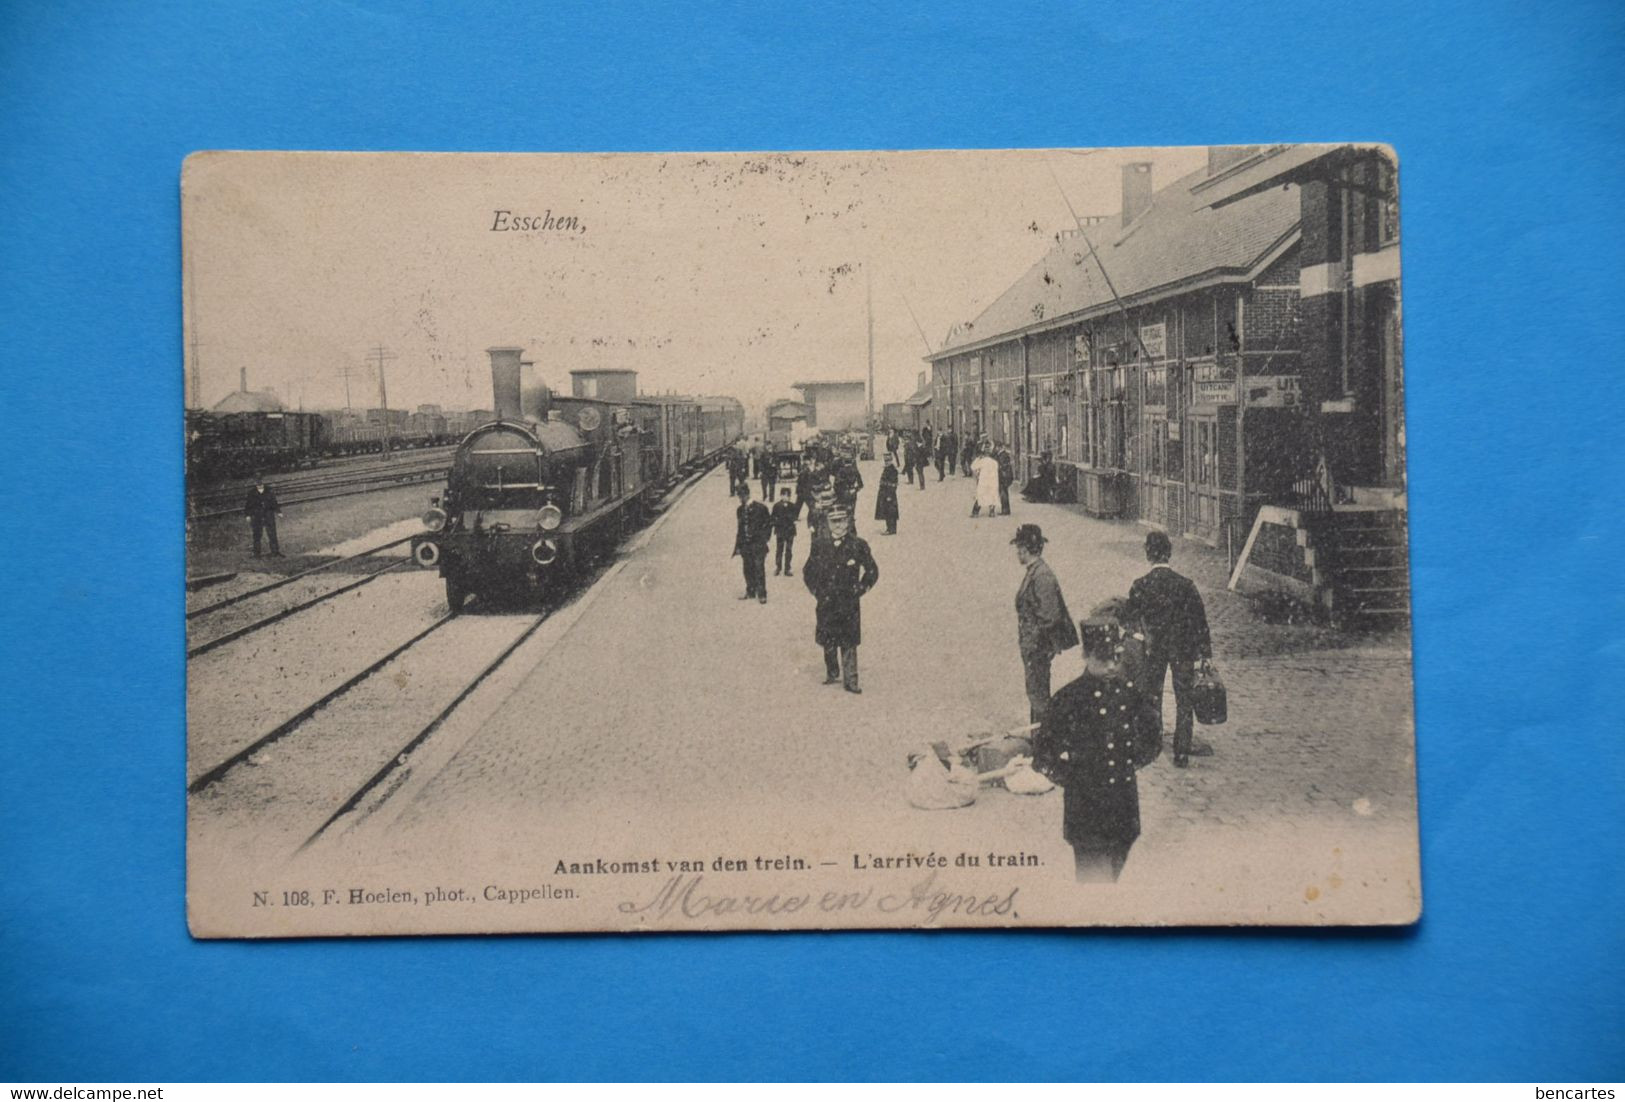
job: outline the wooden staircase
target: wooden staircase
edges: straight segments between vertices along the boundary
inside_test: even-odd
[[[1334,623],[1343,628],[1380,630],[1408,624],[1410,610],[1406,515],[1404,510],[1342,506],[1307,517],[1321,580],[1320,599]]]

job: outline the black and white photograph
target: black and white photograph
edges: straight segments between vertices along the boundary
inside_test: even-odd
[[[185,332],[187,911],[194,936],[212,938],[595,931],[1148,925],[1393,926],[1420,916],[1397,152],[1376,141],[1337,144],[921,151],[567,154],[200,152],[181,172]]]

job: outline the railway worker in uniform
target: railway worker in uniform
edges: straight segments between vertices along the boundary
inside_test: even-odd
[[[896,534],[899,515],[898,488],[898,475],[894,460],[888,453],[885,458],[876,499],[875,519],[886,523],[885,534]]]
[[[800,505],[791,499],[791,489],[787,486],[780,491],[780,500],[773,505],[771,517],[775,541],[775,575],[793,576],[793,548]]]
[[[1141,624],[1146,637],[1146,661],[1142,685],[1160,720],[1165,676],[1171,669],[1177,716],[1173,740],[1173,762],[1176,767],[1187,767],[1191,756],[1212,756],[1213,746],[1193,737],[1194,710],[1190,697],[1197,661],[1212,658],[1209,628],[1201,595],[1192,581],[1170,568],[1172,546],[1168,535],[1154,530],[1146,536],[1145,553],[1153,568],[1132,584],[1122,617],[1127,625]]]
[[[1123,627],[1114,619],[1092,618],[1079,625],[1085,660],[1084,674],[1053,695],[1033,742],[1033,767],[1064,789],[1063,836],[1074,850],[1076,879],[1084,883],[1109,883],[1117,880],[1140,830],[1136,769],[1137,742],[1155,738],[1158,721],[1155,709],[1124,672],[1116,657]]]
[[[739,506],[736,513],[737,522],[736,539],[733,554],[742,557],[746,591],[740,600],[755,598],[761,603],[766,603],[765,563],[772,526],[771,516],[765,504],[752,500],[750,484],[745,479],[738,488]]]
[[[879,572],[867,543],[850,531],[850,514],[836,507],[830,514],[830,541],[815,543],[803,570],[804,583],[816,599],[815,641],[822,647],[826,669],[825,685],[842,682],[847,692],[860,693],[857,649],[861,641],[860,599],[878,582]]]
[[[1024,524],[1019,526],[1011,543],[1016,546],[1018,560],[1026,569],[1015,598],[1018,627],[1018,647],[1025,675],[1025,689],[1029,702],[1031,723],[1041,723],[1050,699],[1051,665],[1053,657],[1077,644],[1079,640],[1059,584],[1052,570],[1042,557],[1046,540],[1037,524]]]
[[[279,547],[277,528],[277,518],[281,513],[280,506],[273,489],[260,479],[246,496],[244,510],[252,530],[253,555],[258,558],[261,554],[262,534],[268,537],[270,552],[272,557],[283,557]]]

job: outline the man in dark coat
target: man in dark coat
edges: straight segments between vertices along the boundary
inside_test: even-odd
[[[1009,516],[1011,512],[1009,490],[1014,480],[1014,469],[1013,456],[1007,446],[1000,446],[996,453],[999,472],[999,490],[1000,504],[1003,515]]]
[[[262,481],[258,481],[253,489],[248,492],[243,510],[252,527],[253,555],[257,557],[261,555],[262,533],[269,536],[270,554],[274,557],[283,557],[279,547],[276,520],[281,511],[274,491]]]
[[[904,439],[902,450],[902,459],[903,469],[909,483],[914,484],[914,470],[916,462],[915,454],[917,446],[913,437],[909,436]]]
[[[926,441],[926,437],[922,433],[922,441],[916,451],[915,459],[916,467],[916,478],[919,489],[923,490],[925,486],[925,472],[932,459],[933,454],[931,445]]]
[[[815,544],[804,567],[803,576],[808,589],[816,597],[816,621],[815,640],[823,649],[826,671],[825,685],[842,681],[847,692],[859,693],[857,649],[861,641],[860,598],[878,582],[879,572],[869,547],[865,541],[851,533],[848,514],[836,508],[830,512],[831,541]]]
[[[1026,693],[1029,700],[1031,722],[1042,722],[1050,699],[1051,665],[1053,657],[1077,644],[1078,638],[1057,579],[1042,555],[1046,540],[1037,524],[1020,525],[1011,543],[1016,546],[1018,559],[1026,569],[1015,598],[1018,623],[1018,647],[1024,668]]]
[[[1086,659],[1084,673],[1053,696],[1033,743],[1033,767],[1064,788],[1063,837],[1074,849],[1076,878],[1080,883],[1116,882],[1140,829],[1136,768],[1137,742],[1154,737],[1159,721],[1154,708],[1118,665],[1115,651],[1122,632],[1116,621],[1090,619],[1079,626]]]
[[[898,477],[893,458],[888,454],[885,459],[876,498],[875,519],[886,524],[885,534],[896,534],[896,527],[899,516],[898,487]]]
[[[948,441],[946,433],[937,436],[934,457],[934,462],[939,482],[944,481],[946,464]]]
[[[1123,614],[1125,624],[1140,624],[1146,639],[1146,662],[1143,688],[1160,717],[1165,674],[1171,669],[1176,705],[1176,721],[1173,742],[1173,760],[1175,767],[1186,767],[1190,756],[1207,756],[1213,753],[1211,745],[1193,738],[1193,707],[1190,697],[1197,661],[1211,659],[1211,642],[1204,604],[1194,582],[1170,569],[1172,545],[1167,534],[1155,530],[1146,536],[1145,553],[1153,569],[1133,583]]]
[[[843,455],[834,470],[834,487],[836,504],[850,513],[855,507],[859,491],[865,486],[856,461],[849,455]]]
[[[759,473],[763,502],[770,502],[774,500],[776,486],[778,478],[778,465],[776,456],[770,451],[763,451],[760,463]]]
[[[751,500],[751,489],[747,479],[740,483],[737,494],[740,503],[736,513],[737,529],[733,554],[742,558],[746,591],[740,599],[747,600],[754,597],[761,603],[766,603],[765,563],[772,527],[772,518],[765,504]]]
[[[793,546],[797,529],[797,520],[800,509],[798,502],[792,501],[790,488],[786,486],[780,493],[780,500],[774,504],[771,515],[775,541],[775,575],[793,576]]]
[[[960,450],[960,473],[965,477],[973,477],[971,468],[976,455],[976,442],[973,436],[967,432]]]
[[[958,455],[957,436],[951,429],[944,432],[941,444],[946,450],[947,471],[951,475],[956,473]]]

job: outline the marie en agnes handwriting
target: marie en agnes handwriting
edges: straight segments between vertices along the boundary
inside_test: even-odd
[[[907,914],[932,923],[949,916],[1020,918],[1014,908],[1019,888],[970,893],[937,886],[937,873],[933,871],[907,891],[839,890],[764,894],[729,894],[707,888],[704,875],[678,875],[667,878],[653,894],[641,900],[622,901],[617,908],[624,915],[645,915],[659,920],[671,917],[694,919],[719,918],[738,915],[753,916],[796,915],[805,912],[829,914],[873,911],[885,914]]]

